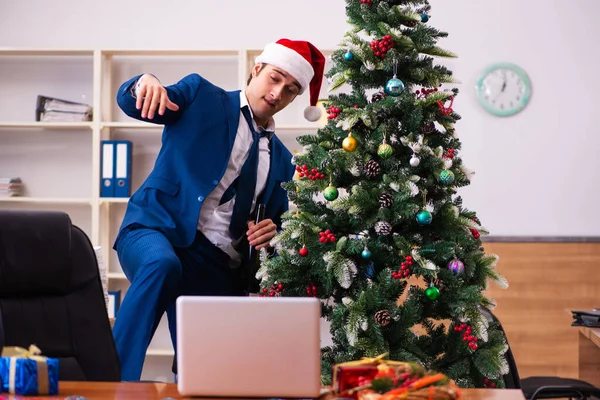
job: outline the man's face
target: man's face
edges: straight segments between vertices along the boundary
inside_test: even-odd
[[[246,89],[246,96],[253,113],[258,122],[264,125],[272,116],[283,109],[294,100],[300,90],[300,86],[297,80],[284,70],[267,64],[261,69],[261,65],[258,64],[253,67],[252,74],[253,77]]]

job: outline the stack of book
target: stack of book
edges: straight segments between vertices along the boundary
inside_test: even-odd
[[[7,197],[20,196],[22,193],[22,184],[21,179],[17,177],[15,178],[8,178],[0,177],[0,197]]]
[[[91,121],[93,116],[92,107],[86,104],[80,103],[39,95],[37,96],[36,113],[36,121],[41,122],[80,122]]]

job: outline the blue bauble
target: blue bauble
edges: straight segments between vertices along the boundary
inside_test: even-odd
[[[421,21],[424,23],[425,23],[429,21],[429,17],[426,13],[422,13],[421,17]]]
[[[367,260],[370,259],[371,255],[371,251],[369,249],[365,248],[362,252],[361,254],[362,258]]]
[[[395,97],[400,95],[403,91],[405,86],[404,85],[404,84],[400,79],[396,78],[391,78],[386,84],[385,88],[385,92],[387,95]]]
[[[456,258],[449,262],[447,266],[448,268],[454,276],[461,276],[464,272],[465,267],[463,262]]]
[[[423,210],[418,213],[416,218],[417,222],[421,225],[429,225],[432,221],[432,213],[426,210]]]
[[[349,50],[345,53],[344,58],[346,61],[350,61],[353,60],[354,56],[352,52]]]

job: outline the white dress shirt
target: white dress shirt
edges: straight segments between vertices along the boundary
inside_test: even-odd
[[[253,140],[249,126],[240,109],[239,124],[235,140],[226,170],[221,180],[215,188],[206,198],[201,209],[198,222],[198,230],[204,234],[213,244],[228,254],[235,265],[241,261],[241,255],[235,250],[229,228],[231,218],[235,202],[235,197],[226,203],[219,205],[222,196],[232,183],[240,174],[243,166],[248,157]],[[270,165],[270,157],[269,138],[261,137],[259,144],[259,156],[257,180],[254,197],[251,210],[254,210],[257,198],[265,187]],[[257,133],[265,130],[273,132],[276,128],[272,118],[268,121],[266,129],[257,125],[254,119],[251,120]],[[240,91],[240,107],[248,106],[251,116],[252,112],[248,104],[244,91]]]

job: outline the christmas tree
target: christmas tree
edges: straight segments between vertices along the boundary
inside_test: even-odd
[[[332,345],[322,349],[323,384],[331,383],[331,369],[334,364],[387,353],[390,360],[417,362],[430,369],[445,373],[461,387],[504,387],[502,376],[509,371],[504,355],[508,347],[503,333],[481,313],[481,307],[493,308],[495,303],[484,295],[489,280],[507,287],[505,280],[495,268],[499,257],[485,253],[479,234],[487,234],[475,212],[465,208],[456,189],[469,184],[471,175],[460,159],[461,144],[454,126],[461,117],[451,108],[459,90],[452,87],[453,75],[449,69],[435,63],[437,59],[456,55],[437,46],[438,39],[448,36],[430,25],[431,7],[427,0],[345,0],[350,30],[345,34],[340,47],[332,55],[333,66],[327,73],[331,93],[327,102],[328,123],[315,134],[298,137],[304,151],[294,156],[297,174],[294,180],[283,184],[293,205],[284,217],[283,227],[273,241],[278,256],[263,260],[260,272],[262,296],[313,296],[322,300],[322,314],[331,324]],[[336,93],[341,86],[352,88],[344,93]]]

